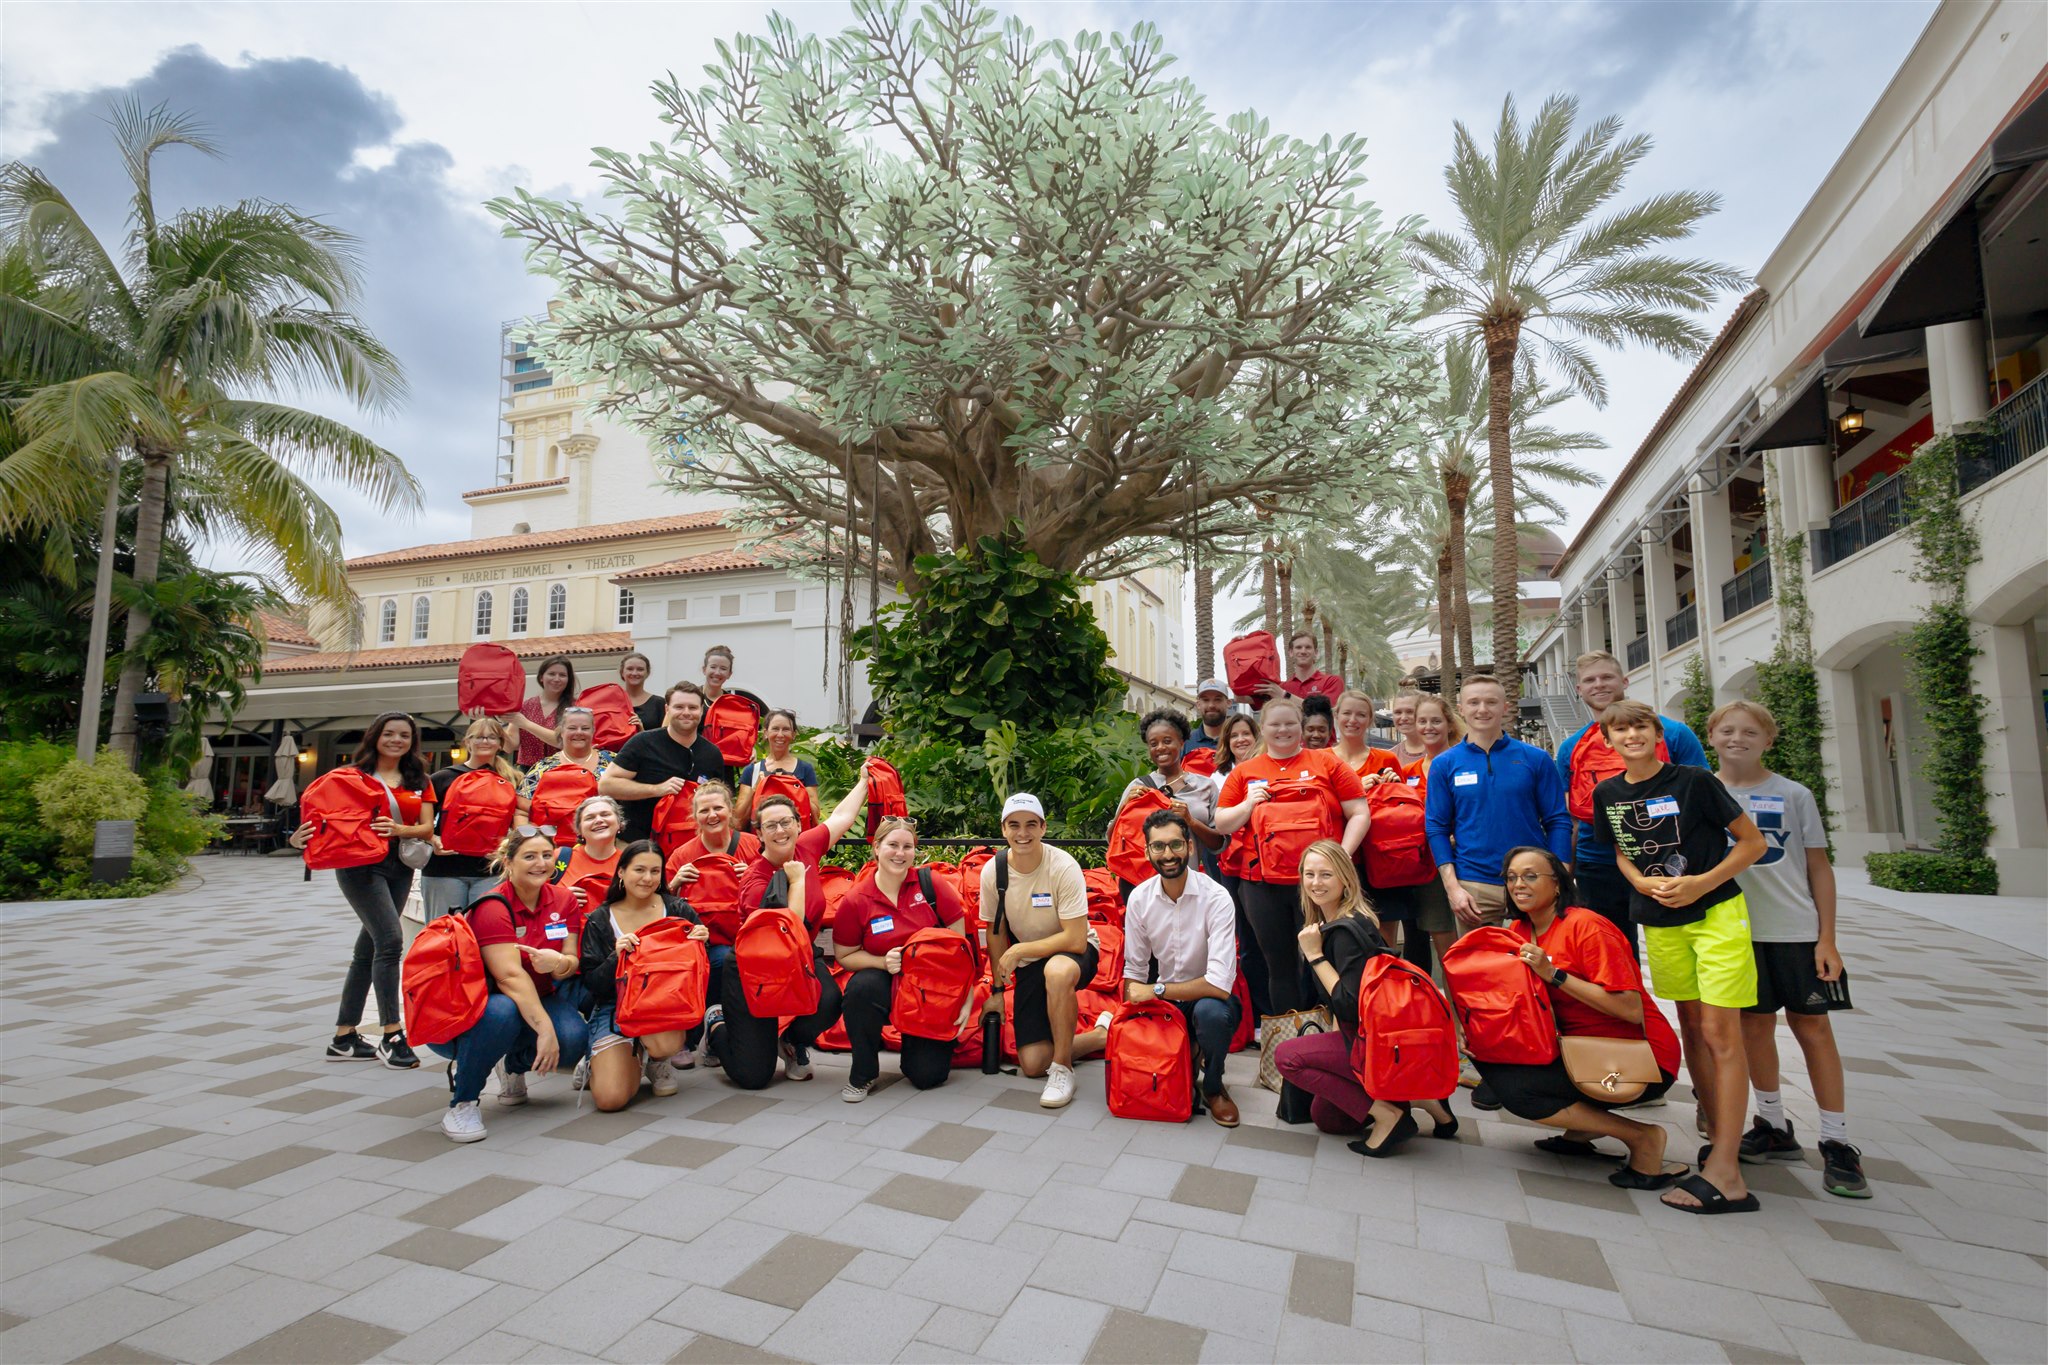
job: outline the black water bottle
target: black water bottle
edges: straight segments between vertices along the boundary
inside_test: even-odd
[[[982,1027],[983,1031],[981,1069],[984,1074],[992,1075],[999,1074],[1001,1067],[1001,1032],[1003,1012],[1003,988],[999,985],[992,989],[982,1013]]]

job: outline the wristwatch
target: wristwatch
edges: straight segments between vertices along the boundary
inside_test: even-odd
[[[1550,984],[1557,988],[1562,989],[1566,981],[1570,979],[1569,971],[1557,967],[1550,978]]]

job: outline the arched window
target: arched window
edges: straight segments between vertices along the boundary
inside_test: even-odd
[[[620,625],[631,625],[635,619],[635,600],[632,590],[621,586],[617,591],[616,623]]]
[[[380,608],[379,643],[390,644],[395,642],[398,605],[394,599],[386,599]]]
[[[524,636],[529,630],[529,591],[523,586],[513,590],[511,606],[510,633],[514,636]]]
[[[566,629],[567,601],[567,594],[565,585],[559,583],[550,585],[548,590],[547,607],[547,631],[558,632]]]
[[[424,594],[415,598],[413,605],[412,630],[412,643],[424,643],[428,639],[430,624],[430,598]]]
[[[491,633],[493,613],[493,594],[489,589],[483,589],[478,592],[476,599],[474,627],[474,635],[478,638],[487,638]]]

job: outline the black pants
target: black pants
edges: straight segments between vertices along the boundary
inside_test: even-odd
[[[368,995],[374,982],[381,1022],[387,1030],[401,1023],[400,968],[404,946],[399,916],[410,891],[414,871],[399,859],[394,841],[386,857],[376,865],[336,869],[336,883],[361,924],[345,979],[336,1022],[338,1028],[351,1029],[360,1024]]]
[[[736,964],[729,964],[723,975],[722,999],[723,1025],[714,1032],[713,1045],[728,1079],[741,1089],[754,1090],[766,1088],[774,1078],[780,1040],[784,1039],[805,1050],[840,1017],[842,1005],[841,989],[832,979],[823,954],[814,954],[813,968],[821,986],[819,1007],[812,1015],[795,1020],[778,1036],[776,1017],[756,1018],[747,1008],[741,976]]]
[[[1270,884],[1246,879],[1242,884],[1244,911],[1266,966],[1270,1012],[1282,1013],[1304,1009],[1313,1002],[1302,981],[1302,967],[1297,936],[1302,924],[1299,886],[1292,884]]]
[[[1273,1013],[1266,962],[1245,911],[1244,879],[1228,874],[1222,877],[1222,883],[1231,896],[1236,910],[1236,934],[1240,966],[1252,1004],[1255,1026],[1257,1019]]]
[[[857,1086],[872,1082],[879,1074],[882,1031],[890,1015],[897,978],[879,967],[856,970],[844,987],[843,1017],[851,1048],[850,1084]],[[901,1038],[900,1070],[915,1088],[923,1091],[943,1084],[950,1075],[955,1044],[951,1041],[907,1036]]]
[[[1638,951],[1637,928],[1630,915],[1631,888],[1615,863],[1583,858],[1574,867],[1574,878],[1580,893],[1580,904],[1595,911],[1621,929],[1628,939],[1632,955]]]

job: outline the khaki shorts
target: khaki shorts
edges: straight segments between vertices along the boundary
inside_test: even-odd
[[[1469,894],[1482,915],[1481,925],[1498,926],[1505,922],[1508,903],[1504,886],[1496,884],[1468,881],[1461,881],[1461,886]],[[1480,925],[1469,924],[1461,919],[1456,919],[1454,928],[1461,935]]]

